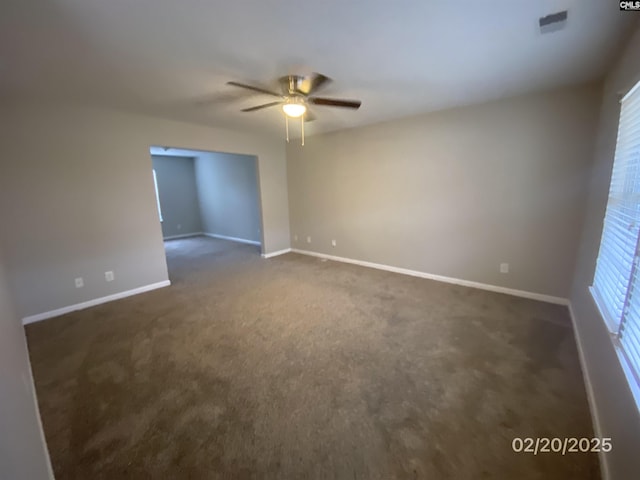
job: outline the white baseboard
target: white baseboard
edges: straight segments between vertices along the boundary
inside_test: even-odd
[[[203,232],[192,232],[194,233],[189,233],[178,235],[163,237],[163,240],[172,240],[177,239],[186,238],[203,235]]]
[[[586,390],[588,403],[592,419],[594,430],[594,436],[598,438],[603,438],[603,433],[596,403],[594,391],[588,372],[585,356],[580,338],[578,334],[577,324],[571,304],[569,302],[568,307],[574,333],[574,337],[576,342],[582,372]],[[602,480],[609,480],[610,476],[606,454],[600,448],[599,455],[600,467]]]
[[[447,283],[485,290],[551,303],[563,305],[569,305],[569,300],[565,298],[536,293],[488,284],[449,277],[387,265],[364,261],[330,255],[309,251],[296,249],[294,248],[292,252],[326,259],[341,262],[403,274]]]
[[[140,287],[130,290],[87,301],[34,315],[29,316],[22,319],[22,324],[25,325],[55,317],[78,310],[80,310],[101,304],[120,299],[135,295],[160,288],[168,286],[172,283],[168,280]]]
[[[290,248],[286,248],[288,249],[285,249],[268,253],[262,253],[261,256],[266,259],[291,252],[293,250]]]
[[[240,243],[242,243],[260,246],[261,242],[241,238],[215,234],[205,232],[201,234],[203,235],[214,238],[232,241]]]
[[[44,450],[45,458],[49,480],[54,480],[54,474],[50,457],[49,449],[47,443],[42,422],[36,391],[34,378],[31,363],[28,352],[28,343],[27,343],[26,334],[23,335],[24,343],[24,350],[29,369],[29,377],[30,383],[29,388],[31,391],[38,424],[41,441]]]

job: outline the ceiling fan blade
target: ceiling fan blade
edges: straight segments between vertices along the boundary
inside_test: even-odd
[[[311,76],[307,77],[301,82],[300,89],[305,95],[310,95],[316,92],[331,82],[332,80],[328,77],[324,75],[314,72]]]
[[[237,90],[233,90],[232,92],[227,91],[214,93],[206,95],[203,95],[193,99],[190,103],[191,105],[199,107],[207,107],[226,104],[246,98],[247,94]]]
[[[318,105],[330,106],[348,108],[357,109],[361,106],[361,102],[357,100],[350,100],[334,99],[318,97],[308,98],[309,102],[313,104]]]
[[[258,87],[253,86],[233,81],[230,81],[226,84],[242,88],[247,89],[269,95],[280,97],[281,95],[277,93]]]
[[[282,104],[284,102],[277,101],[279,102],[272,102],[265,104],[264,104],[257,106],[244,109],[240,110],[243,112],[249,112],[258,110],[278,105]]]

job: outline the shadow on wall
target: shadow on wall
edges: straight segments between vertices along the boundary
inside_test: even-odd
[[[152,146],[150,150],[157,188],[158,209],[164,240],[201,234],[262,246],[262,224],[257,157],[248,155],[201,151]]]

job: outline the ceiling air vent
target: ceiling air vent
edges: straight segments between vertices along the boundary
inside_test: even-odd
[[[555,13],[539,18],[540,33],[543,34],[551,33],[563,29],[566,25],[568,13],[567,10]]]

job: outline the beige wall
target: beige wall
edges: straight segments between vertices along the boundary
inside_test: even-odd
[[[602,224],[607,201],[610,179],[614,156],[620,107],[619,94],[627,92],[640,78],[640,27],[606,80],[597,134],[597,139],[587,207],[587,212],[582,232],[577,265],[571,295],[572,308],[575,316],[577,335],[582,346],[586,365],[586,372],[592,385],[597,415],[602,435],[613,438],[613,450],[605,456],[610,479],[629,479],[632,472],[640,472],[640,414],[620,366],[606,327],[587,289],[592,283],[602,230]]]
[[[0,259],[0,477],[9,480],[45,480],[53,478],[36,405],[27,349],[23,327],[13,308],[1,258]]]
[[[308,138],[304,147],[293,141],[287,148],[292,247],[564,298],[568,298],[584,204],[586,177],[591,155],[600,95],[599,86],[588,86],[508,99]],[[509,262],[511,273],[499,274],[499,263]],[[337,247],[331,248],[331,239],[337,240]]]
[[[161,226],[164,238],[202,232],[201,215],[195,173],[195,163],[193,158],[168,156],[152,156],[153,168],[156,174],[163,221]]]
[[[23,107],[0,109],[2,156],[0,160],[0,236],[5,243],[10,280],[15,288],[18,314],[25,317],[166,280],[167,274],[161,230],[157,217],[149,147],[156,145],[251,154],[258,156],[263,223],[263,250],[269,252],[289,247],[289,228],[285,149],[283,140],[255,135],[106,110],[57,107]],[[115,282],[105,283],[103,273],[108,270],[115,270]],[[73,286],[76,276],[85,277],[85,287],[79,290]]]
[[[199,154],[195,160],[195,167],[203,229],[205,233],[214,234],[257,242],[261,242],[261,226],[256,157],[244,155],[211,152]]]

